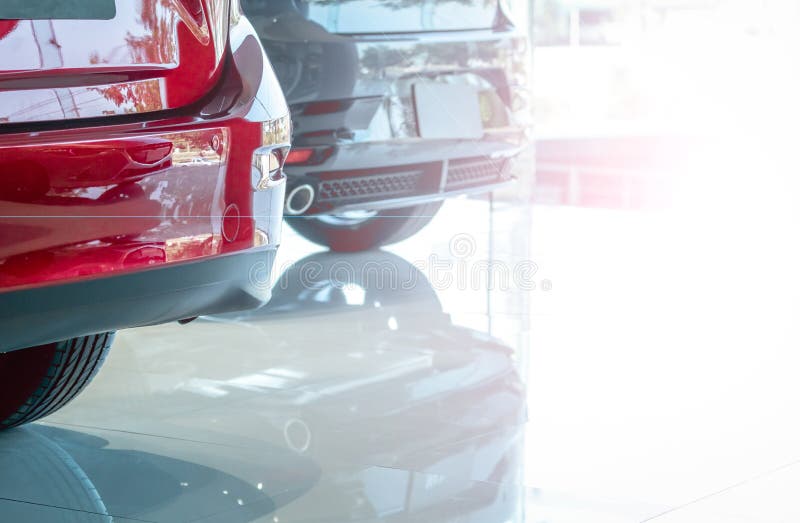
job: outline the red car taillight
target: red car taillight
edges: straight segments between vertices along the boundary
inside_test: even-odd
[[[330,157],[333,153],[333,147],[302,147],[292,149],[285,161],[285,165],[317,165],[322,163]]]
[[[314,150],[310,148],[298,148],[290,152],[286,160],[286,164],[304,164],[310,159],[314,152]]]
[[[353,105],[353,100],[328,100],[326,101],[312,102],[305,105],[303,109],[302,114],[305,116],[328,114],[344,111]]]

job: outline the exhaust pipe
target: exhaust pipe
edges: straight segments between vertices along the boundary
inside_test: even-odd
[[[286,214],[297,215],[305,213],[313,204],[315,193],[314,188],[308,184],[302,184],[291,190],[286,198],[285,207]]]

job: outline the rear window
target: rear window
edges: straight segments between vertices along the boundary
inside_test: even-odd
[[[0,19],[22,20],[27,19],[78,19],[87,20],[91,19],[106,20],[114,18],[116,11],[115,0],[0,0]]]
[[[294,4],[299,12],[307,18],[323,27],[330,33],[351,34],[370,34],[481,29],[491,28],[494,22],[497,8],[497,0],[295,0]],[[272,14],[275,5],[274,0],[243,0],[242,4],[248,14]]]

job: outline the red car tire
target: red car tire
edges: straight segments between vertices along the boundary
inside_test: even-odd
[[[404,240],[414,235],[427,225],[442,205],[442,201],[433,202],[405,208],[384,210],[365,220],[354,224],[333,225],[314,217],[292,217],[286,221],[295,231],[308,240],[337,252],[358,252],[376,248]]]
[[[83,336],[67,340],[0,354],[0,430],[6,429],[34,421],[50,414],[67,404],[85,388],[97,372],[105,359],[114,338],[113,332]]]

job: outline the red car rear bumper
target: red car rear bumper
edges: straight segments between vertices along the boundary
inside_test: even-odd
[[[277,229],[269,224],[280,219],[280,204],[275,210],[270,204],[283,187],[274,187],[267,205],[256,209],[251,180],[252,151],[259,146],[262,124],[232,119],[185,126],[155,125],[143,134],[139,124],[118,128],[94,128],[41,134],[39,143],[20,146],[8,145],[10,136],[0,137],[0,284],[0,291],[77,280],[237,252],[258,246],[257,228],[272,234],[266,243],[277,244]]]
[[[125,120],[84,121],[67,129],[51,128],[45,123],[18,129],[8,125],[0,129],[0,333],[0,352],[92,332],[174,320],[196,315],[251,307],[267,299],[269,290],[263,285],[279,241],[285,183],[280,171],[267,185],[254,186],[254,151],[265,144],[265,122],[287,116],[288,110],[258,42],[248,30],[232,39],[230,52],[220,85],[204,100],[180,111]]]

